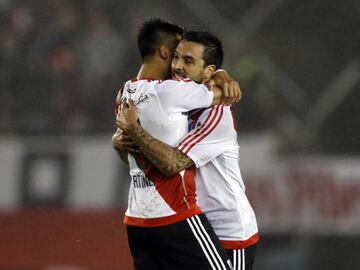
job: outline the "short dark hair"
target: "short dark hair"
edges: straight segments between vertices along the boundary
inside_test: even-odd
[[[183,37],[183,40],[198,43],[204,45],[204,47],[203,58],[205,62],[205,66],[210,65],[215,65],[217,69],[221,68],[223,61],[224,54],[223,50],[222,43],[217,37],[212,34],[208,32],[198,31],[186,31]]]
[[[157,49],[161,44],[165,44],[171,47],[176,48],[178,41],[178,36],[182,37],[184,30],[182,26],[157,18],[153,18],[144,22],[140,28],[137,38],[137,42],[142,61],[147,57],[153,55]]]

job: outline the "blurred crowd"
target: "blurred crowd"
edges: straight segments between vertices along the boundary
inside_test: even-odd
[[[224,67],[239,81],[243,92],[243,101],[236,106],[238,126],[242,132],[263,131],[274,131],[286,149],[311,151],[360,152],[360,143],[356,138],[360,132],[360,118],[354,116],[358,107],[360,80],[360,51],[357,47],[360,40],[360,35],[356,28],[360,21],[360,6],[356,0],[347,0],[339,7],[336,0],[303,2],[286,0],[278,2],[254,1],[229,1],[223,4],[214,0],[206,0],[192,5],[189,1],[169,2],[158,0],[141,1],[93,0],[0,0],[0,134],[80,134],[111,133],[114,128],[113,107],[115,96],[123,81],[136,76],[140,61],[136,46],[136,33],[141,22],[152,17],[159,17],[173,21],[192,29],[210,31],[219,37],[223,42],[225,53]],[[330,98],[325,92],[335,86],[341,96]],[[204,16],[203,7],[208,8],[209,15]]]
[[[113,105],[117,91],[123,82],[136,75],[140,62],[136,45],[136,36],[139,25],[145,20],[152,17],[161,17],[198,30],[214,31],[199,20],[196,14],[189,14],[187,5],[176,5],[172,3],[161,6],[158,0],[145,1],[135,0],[131,2],[111,0],[102,1],[90,0],[51,0],[47,1],[35,0],[31,1],[21,0],[0,0],[0,132],[4,134],[88,134],[112,132],[114,128]],[[251,112],[251,116],[243,119],[242,128],[267,128],[268,126],[252,102],[248,100],[242,107],[247,112]],[[240,56],[235,43],[226,48],[226,62],[233,60],[230,53]],[[228,65],[232,75],[238,80],[233,68]],[[226,36],[220,35],[225,45]]]
[[[112,127],[113,121],[112,115],[114,100],[121,81],[133,75],[133,71],[129,62],[139,58],[135,55],[128,54],[135,48],[127,49],[134,46],[134,41],[128,38],[129,32],[133,29],[123,29],[123,20],[114,18],[109,10],[112,5],[101,5],[93,1],[26,1],[18,2],[1,0],[0,5],[1,22],[0,27],[0,130],[4,132],[27,133],[55,133],[100,132],[107,131]]]

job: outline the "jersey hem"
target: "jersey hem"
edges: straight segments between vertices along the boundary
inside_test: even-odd
[[[133,217],[125,215],[124,220],[123,222],[127,225],[133,226],[146,227],[154,227],[163,226],[179,222],[191,217],[202,213],[200,209],[197,205],[195,205],[188,210],[183,212],[179,213],[169,216],[157,218],[143,218]]]
[[[241,249],[246,248],[257,243],[259,241],[260,237],[259,233],[256,233],[246,240],[237,240],[233,241],[225,240],[220,240],[225,250],[226,249],[230,249],[232,250],[237,249]]]

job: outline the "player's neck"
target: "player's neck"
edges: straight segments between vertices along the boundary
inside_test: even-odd
[[[137,79],[144,78],[151,78],[161,80],[167,79],[167,70],[162,63],[154,63],[154,61],[149,61],[151,62],[144,62],[141,67],[137,76]]]

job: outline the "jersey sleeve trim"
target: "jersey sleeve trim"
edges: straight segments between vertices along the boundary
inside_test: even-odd
[[[119,90],[116,98],[115,101],[114,108],[115,106],[114,111],[115,118],[117,115],[119,110],[119,106],[121,101],[121,97],[122,97],[125,84],[123,84]]]

